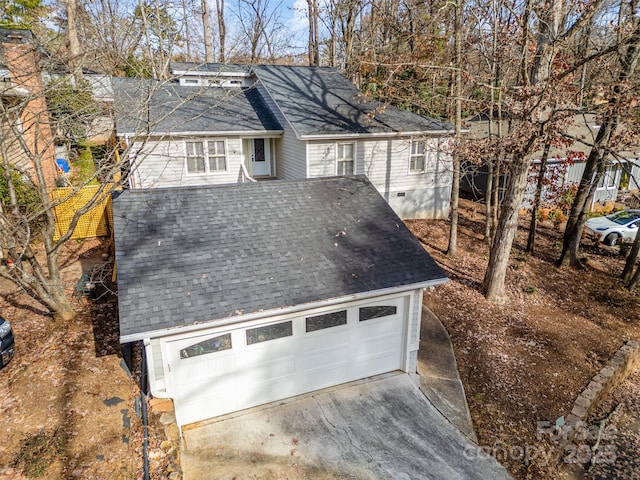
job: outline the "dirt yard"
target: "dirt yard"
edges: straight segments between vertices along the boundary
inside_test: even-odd
[[[74,300],[79,315],[69,323],[56,323],[37,302],[9,282],[1,280],[0,314],[11,322],[16,340],[16,354],[10,364],[0,372],[0,479],[44,478],[51,479],[140,479],[143,465],[141,453],[143,432],[141,425],[138,382],[139,372],[129,373],[123,365],[118,339],[117,298],[107,293],[98,300]],[[106,277],[110,271],[110,259],[102,258],[108,249],[102,241],[93,239],[80,242],[70,241],[65,249],[64,280],[70,294],[83,272],[105,270]],[[155,460],[151,464],[152,478],[167,478],[163,473],[166,463],[157,449],[161,438],[152,427],[150,443]]]
[[[569,413],[575,399],[592,378],[628,339],[640,340],[640,292],[631,293],[624,289],[618,277],[624,263],[616,247],[603,249],[585,245],[583,253],[587,259],[587,269],[578,272],[553,266],[561,247],[561,233],[551,225],[542,225],[539,230],[536,253],[532,256],[525,254],[527,229],[520,229],[510,263],[507,279],[508,300],[502,305],[489,304],[479,292],[488,258],[488,248],[482,241],[484,229],[483,206],[463,200],[459,233],[459,256],[453,260],[445,256],[448,239],[448,221],[412,221],[408,225],[452,280],[425,294],[425,303],[443,322],[451,337],[480,446],[498,459],[518,478],[610,478],[640,478],[640,459],[637,455],[625,456],[622,435],[608,440],[613,453],[605,464],[589,469],[589,462],[582,468],[570,451],[558,451],[559,446],[538,430],[538,422],[555,422],[560,417]],[[625,415],[640,419],[640,410],[637,402],[626,402]],[[638,390],[638,376],[625,388]],[[589,450],[595,439],[577,447]],[[601,476],[604,472],[617,472],[613,477]],[[605,409],[598,413],[605,418],[609,413]],[[598,426],[599,417],[591,420]]]

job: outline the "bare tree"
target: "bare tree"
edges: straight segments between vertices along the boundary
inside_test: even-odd
[[[463,0],[457,0],[455,12],[455,59],[454,74],[455,78],[454,82],[455,88],[455,117],[454,124],[456,140],[460,140],[462,120],[462,65],[463,61],[462,50],[463,35],[462,30],[463,20],[464,4]],[[457,256],[458,211],[459,203],[460,179],[460,153],[458,148],[453,153],[453,177],[450,220],[450,229],[449,242],[447,252],[448,256],[453,257]]]
[[[207,0],[202,0],[202,16],[203,28],[205,51],[205,61],[208,63],[214,63],[213,46],[213,41],[212,37],[210,24],[208,3]]]
[[[238,0],[236,14],[240,28],[237,48],[241,50],[236,54],[240,60],[253,64],[266,59],[272,61],[278,57],[286,41],[283,25],[279,21],[280,16],[279,11],[282,3],[270,4],[265,0]]]
[[[596,1],[574,18],[574,22],[568,26],[564,26],[564,2],[555,0],[540,7],[536,12],[540,19],[535,48],[535,55],[531,63],[525,80],[526,84],[518,87],[514,92],[519,95],[511,98],[519,103],[518,110],[523,113],[517,116],[519,125],[513,130],[518,143],[512,147],[513,155],[509,162],[509,181],[502,206],[498,227],[493,240],[488,265],[483,282],[483,288],[486,298],[490,301],[503,301],[505,293],[504,286],[510,253],[518,225],[519,211],[523,202],[528,173],[530,168],[530,156],[540,145],[540,140],[556,133],[554,126],[558,119],[556,107],[559,103],[563,103],[561,85],[552,76],[554,69],[554,60],[564,43],[595,14],[600,2]],[[530,13],[525,12],[524,18]]]
[[[309,31],[308,53],[309,61],[309,65],[314,66],[319,66],[320,60],[318,22],[319,15],[318,8],[318,4],[317,0],[307,0],[308,11]]]
[[[561,256],[558,260],[559,265],[569,264],[575,268],[582,268],[582,264],[579,258],[579,247],[588,212],[597,186],[606,165],[608,152],[611,148],[611,140],[621,121],[621,113],[625,105],[631,101],[630,97],[635,95],[634,88],[630,88],[628,82],[636,68],[640,57],[640,15],[637,10],[632,10],[629,21],[632,31],[630,37],[617,47],[626,49],[621,56],[617,75],[610,88],[610,94],[602,113],[602,119],[599,130],[587,160],[575,199],[573,203],[565,231]]]
[[[226,41],[226,25],[224,12],[225,4],[225,0],[216,0],[216,15],[218,28],[219,42],[219,63],[225,63]]]

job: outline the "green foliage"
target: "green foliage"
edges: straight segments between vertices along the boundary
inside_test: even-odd
[[[126,64],[123,68],[126,77],[135,78],[151,78],[153,74],[151,66],[147,59],[140,59],[133,56],[130,56],[127,60]]]
[[[84,80],[73,82],[70,77],[63,80],[53,80],[46,85],[46,98],[51,116],[55,123],[59,134],[75,141],[81,141],[86,139],[88,128],[93,120],[99,113],[99,106],[93,98],[92,90],[88,81]]]
[[[0,0],[0,26],[10,28],[31,28],[35,22],[44,16],[46,9],[41,0]]]
[[[21,213],[30,216],[42,211],[42,203],[38,192],[34,185],[27,180],[16,170],[11,167],[11,181],[16,192],[17,201],[20,206]],[[0,166],[0,201],[4,208],[8,210],[11,206],[9,194],[9,185],[7,179],[5,167]]]
[[[63,453],[65,441],[63,432],[57,429],[49,433],[41,429],[35,434],[27,434],[20,442],[20,449],[14,456],[11,466],[15,468],[22,468],[24,473],[29,477],[34,478],[40,477],[45,474],[48,467],[55,459],[55,458]]]
[[[135,8],[134,15],[141,27],[148,31],[153,48],[157,51],[168,52],[171,50],[171,45],[178,43],[183,39],[180,33],[180,28],[174,19],[165,7],[159,7],[151,2],[140,2]]]
[[[96,184],[99,182],[95,177],[95,164],[92,149],[90,145],[78,145],[79,152],[77,158],[73,162],[73,175],[71,179],[71,183],[78,186],[86,184]]]

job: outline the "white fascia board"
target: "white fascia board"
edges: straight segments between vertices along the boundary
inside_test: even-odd
[[[194,76],[217,77],[237,77],[246,78],[250,77],[250,73],[244,72],[234,72],[222,71],[218,72],[197,70],[175,70],[171,72],[175,76]]]
[[[443,277],[438,279],[407,285],[359,293],[313,302],[275,309],[209,321],[192,325],[155,330],[137,334],[120,335],[120,343],[122,344],[154,338],[194,332],[215,327],[230,326],[247,322],[264,319],[270,317],[291,314],[322,307],[328,307],[350,302],[403,293],[418,289],[422,289],[436,286],[447,282],[449,278]]]
[[[455,132],[451,130],[439,130],[435,131],[399,132],[363,133],[332,134],[312,135],[301,135],[300,140],[341,140],[345,139],[374,138],[390,138],[413,137],[436,136],[449,136],[454,135]]]
[[[137,138],[153,139],[157,138],[161,139],[187,138],[202,137],[222,137],[237,136],[251,138],[257,137],[274,138],[278,138],[283,136],[284,132],[283,130],[264,130],[262,131],[208,131],[204,132],[200,131],[188,132],[154,132],[150,134],[146,134],[138,132],[117,132],[117,136],[125,136]]]

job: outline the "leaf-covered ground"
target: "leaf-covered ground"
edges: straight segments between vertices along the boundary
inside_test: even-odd
[[[507,278],[507,299],[503,305],[489,304],[481,294],[480,287],[488,259],[489,248],[483,241],[484,223],[483,206],[463,199],[459,233],[459,255],[453,260],[446,256],[449,226],[447,221],[412,221],[407,224],[448,275],[451,281],[425,293],[425,304],[434,311],[446,327],[451,336],[480,447],[500,460],[516,478],[556,478],[570,471],[579,478],[599,478],[600,468],[586,472],[579,469],[583,457],[571,456],[573,448],[590,449],[595,440],[587,439],[574,446],[562,447],[545,429],[545,422],[555,423],[558,418],[569,413],[575,398],[627,339],[640,339],[640,292],[631,293],[623,288],[618,277],[624,264],[616,248],[603,249],[585,244],[586,270],[578,271],[553,266],[560,252],[561,233],[551,225],[540,225],[534,256],[525,254],[528,218],[523,218],[511,257]],[[614,454],[607,465],[613,471],[633,471],[631,478],[640,478],[640,459],[637,455],[628,457],[624,466],[616,464]],[[637,401],[628,414],[640,418]]]
[[[127,479],[142,478],[142,432],[139,404],[138,374],[134,371],[132,375],[124,368],[118,338],[117,302],[115,296],[107,294],[96,301],[84,299],[74,302],[79,315],[67,323],[55,322],[38,303],[8,281],[1,281],[0,314],[12,323],[16,341],[16,353],[11,363],[0,372],[0,479],[40,478],[53,479]],[[63,275],[67,289],[71,294],[83,271],[96,271],[108,277],[110,259],[103,257],[108,248],[101,240],[86,240],[82,242],[71,241],[65,249]],[[157,460],[151,463],[153,478],[163,478],[164,461],[158,449],[161,438],[152,427],[151,444]]]
[[[541,226],[536,254],[530,257],[523,252],[527,229],[522,229],[514,249],[507,278],[508,298],[504,305],[487,304],[479,290],[489,252],[482,240],[483,219],[481,206],[463,200],[458,259],[446,258],[448,227],[447,221],[416,221],[407,223],[452,280],[425,294],[425,304],[439,316],[451,335],[480,446],[503,462],[517,478],[559,478],[563,473],[578,478],[640,478],[638,447],[640,379],[637,375],[624,384],[591,418],[592,425],[616,430],[600,441],[600,461],[591,466],[588,456],[596,439],[587,439],[570,451],[558,451],[558,443],[538,431],[538,422],[552,422],[568,412],[579,392],[627,339],[640,339],[640,294],[624,291],[617,277],[623,266],[616,249],[601,249],[585,246],[587,269],[578,272],[553,266],[559,251],[560,233],[551,226]],[[97,301],[77,301],[78,318],[65,324],[55,324],[38,303],[9,283],[1,282],[0,314],[12,321],[16,337],[16,357],[0,374],[0,479],[23,479],[26,460],[34,471],[43,470],[41,478],[141,479],[142,467],[142,426],[137,414],[137,371],[131,376],[123,369],[118,337],[116,298],[108,294]],[[65,251],[65,281],[70,293],[83,271],[103,271],[107,246],[100,240],[71,241]],[[167,457],[159,447],[163,438],[152,417],[150,440],[152,478],[167,478]]]

